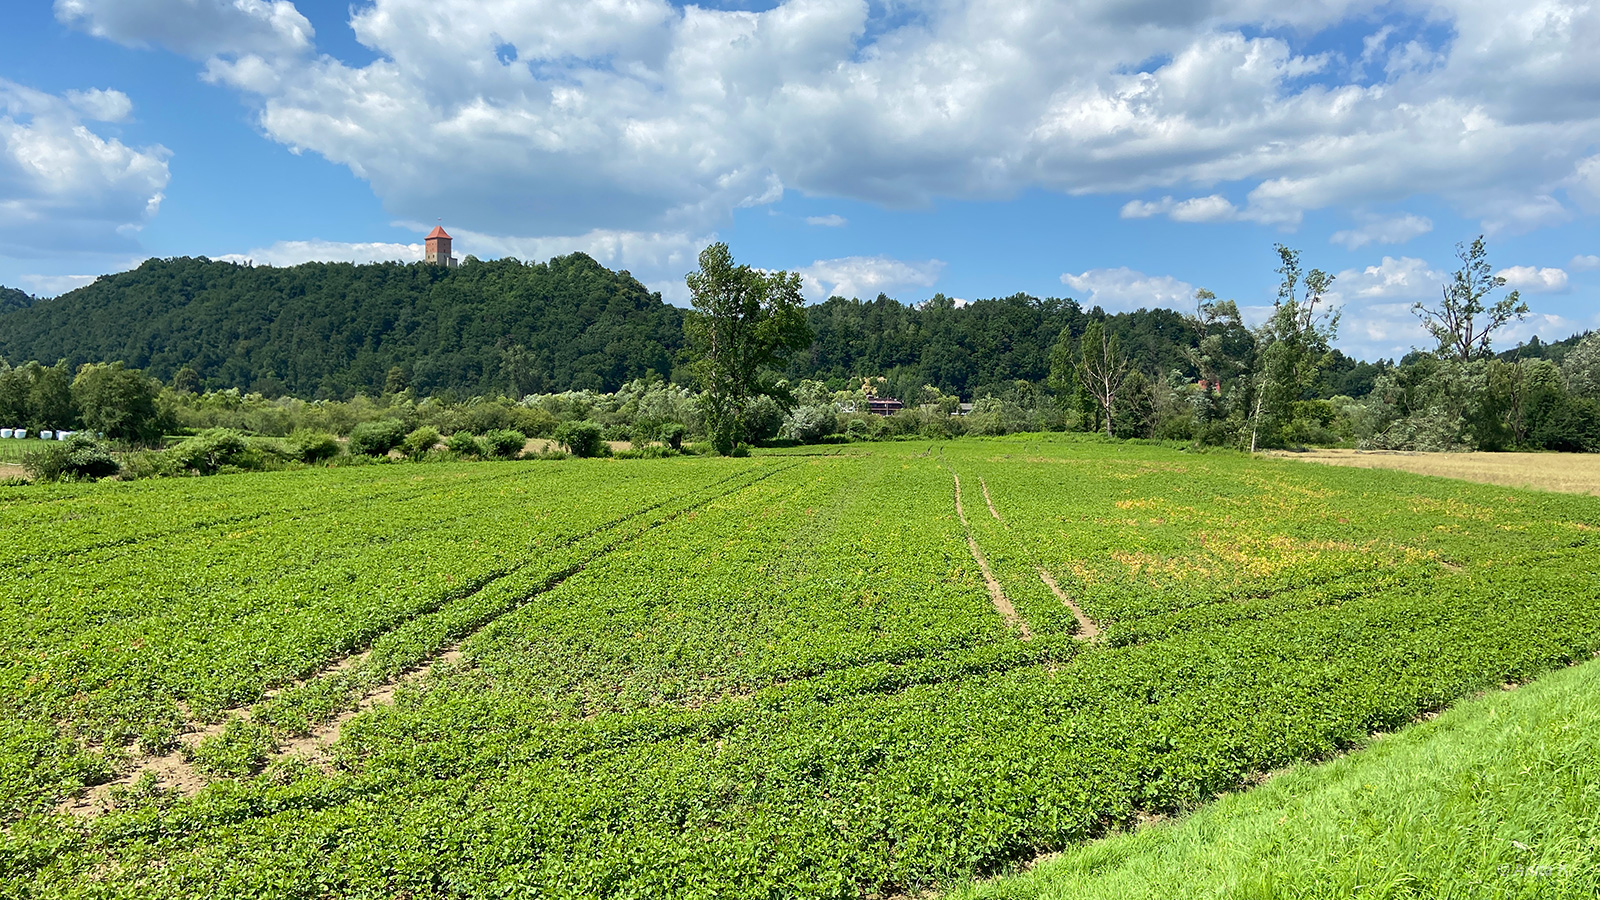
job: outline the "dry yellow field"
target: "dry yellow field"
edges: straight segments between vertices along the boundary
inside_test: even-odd
[[[1320,449],[1302,452],[1272,451],[1268,455],[1297,460],[1353,467],[1395,469],[1414,473],[1541,490],[1600,495],[1600,454],[1463,452],[1456,453],[1379,451],[1362,451],[1346,449]]]

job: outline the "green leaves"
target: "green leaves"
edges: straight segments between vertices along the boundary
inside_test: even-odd
[[[853,897],[917,893],[1087,839],[1147,812],[1182,810],[1292,762],[1324,758],[1481,688],[1528,677],[1600,648],[1598,501],[1374,472],[1025,436],[1006,440],[874,445],[854,456],[563,462],[534,468],[478,463],[344,469],[100,486],[46,486],[4,497],[0,560],[29,586],[0,611],[0,778],[11,828],[0,854],[6,877],[32,895],[181,896],[220,883],[262,896]],[[60,798],[142,740],[157,749],[194,740],[185,723],[238,719],[193,753],[216,779],[192,800],[136,791],[88,828],[46,815]],[[961,472],[970,531],[1034,636],[1024,643],[1000,620],[969,555],[944,465]],[[284,750],[384,686],[394,695],[348,720],[328,756],[299,760]],[[1040,565],[1107,631],[1098,644],[1074,641],[1072,615],[1036,576]]]

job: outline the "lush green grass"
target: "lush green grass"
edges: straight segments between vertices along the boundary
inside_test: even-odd
[[[1600,893],[1600,660],[1550,674],[1513,692],[1494,690],[1328,764],[1295,768],[1246,793],[1230,795],[1186,817],[1068,850],[1023,874],[973,884],[950,895],[951,900],[1129,900],[1184,897],[1278,898],[1483,897],[1591,898]]]
[[[843,447],[841,455],[381,466],[127,484],[45,485],[0,490],[0,561],[13,575],[0,618],[0,897],[405,896],[855,897],[936,888],[1092,839],[1148,813],[1183,811],[1285,765],[1327,758],[1483,688],[1530,679],[1600,648],[1600,500],[1148,446],[1025,439]],[[142,789],[88,822],[54,812],[57,803],[130,768],[129,757],[183,738],[210,783],[193,798]],[[395,694],[345,723],[329,760],[297,757],[295,740],[411,670]],[[1033,634],[1027,642],[997,614],[967,544],[970,532]],[[1099,644],[1074,641],[1075,622],[1037,576],[1043,567],[1106,629]],[[203,740],[182,730],[224,719],[229,729]],[[968,527],[954,514],[954,475],[960,474]]]

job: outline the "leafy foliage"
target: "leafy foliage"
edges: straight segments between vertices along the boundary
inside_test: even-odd
[[[604,446],[603,433],[599,425],[586,421],[570,421],[562,424],[556,431],[555,440],[565,448],[568,453],[578,457],[591,457],[600,455]]]
[[[513,430],[494,430],[485,433],[480,439],[480,444],[486,456],[503,459],[513,458],[522,452],[527,439],[523,433]]]
[[[694,358],[694,373],[704,391],[701,402],[712,444],[717,453],[730,454],[737,442],[749,434],[776,433],[777,425],[767,411],[756,408],[761,398],[780,394],[781,401],[790,399],[775,377],[790,355],[810,345],[813,337],[805,318],[799,273],[779,272],[767,273],[734,263],[726,243],[716,243],[699,254],[699,270],[686,276],[694,310],[685,320],[686,333]]]
[[[311,263],[285,268],[239,265],[200,258],[151,259],[132,271],[109,276],[57,298],[0,314],[0,357],[88,362],[120,360],[165,382],[187,367],[203,389],[234,387],[275,396],[289,394],[309,398],[344,398],[363,392],[376,395],[392,385],[390,370],[399,369],[399,381],[422,393],[498,394],[586,388],[612,390],[648,372],[667,377],[682,343],[681,314],[625,273],[613,273],[583,254],[530,264],[511,259],[470,262],[455,270],[431,265]]]
[[[95,479],[113,476],[119,473],[121,465],[102,444],[87,434],[74,434],[64,442],[53,442],[41,448],[23,454],[22,465],[32,478],[43,481]]]
[[[842,447],[854,455],[498,465],[330,468],[226,479],[18,488],[0,504],[0,564],[29,578],[32,596],[0,608],[0,628],[15,649],[0,667],[0,766],[8,883],[33,896],[188,896],[196,885],[247,884],[264,896],[555,895],[856,897],[915,893],[1038,856],[1152,812],[1179,811],[1294,762],[1324,758],[1486,687],[1527,678],[1600,649],[1595,500],[1368,471],[1035,435],[999,440]],[[49,812],[82,784],[103,782],[142,735],[180,734],[191,719],[231,723],[189,751],[214,782],[193,799],[135,795],[88,827]],[[326,765],[283,762],[276,748],[399,678],[399,693],[346,723]],[[998,616],[966,542],[971,535],[1034,635],[1024,642]],[[1101,644],[1074,641],[1075,620],[1036,574],[1041,567],[1105,630]],[[966,525],[954,514],[951,469],[962,477]]]
[[[351,432],[349,440],[350,453],[368,456],[381,456],[400,446],[407,436],[407,432],[404,423],[397,419],[382,419],[357,425]]]

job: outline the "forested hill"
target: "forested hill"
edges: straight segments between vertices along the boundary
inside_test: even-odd
[[[613,390],[629,380],[652,373],[669,376],[684,339],[680,313],[625,272],[612,272],[582,253],[533,264],[509,260],[471,261],[455,270],[421,264],[308,263],[291,267],[251,267],[199,258],[151,259],[132,271],[109,276],[60,297],[0,313],[0,357],[12,361],[124,362],[165,381],[189,366],[203,388],[233,387],[308,397],[341,397],[393,387],[391,373],[422,393],[527,393],[582,388]]]
[[[36,302],[36,298],[20,290],[0,285],[0,313],[8,312],[13,310],[26,308]]]
[[[537,263],[473,260],[454,270],[421,264],[310,263],[285,268],[244,266],[199,258],[155,259],[49,301],[8,290],[0,300],[0,358],[12,362],[123,362],[168,382],[180,373],[186,388],[239,388],[311,398],[341,398],[411,386],[420,394],[526,394],[588,388],[609,391],[649,373],[684,381],[682,310],[664,303],[626,272],[613,272],[581,253]],[[883,296],[866,301],[835,297],[805,309],[816,341],[792,360],[787,376],[829,381],[837,390],[868,376],[884,376],[883,395],[914,399],[924,384],[967,399],[1014,390],[1018,381],[1045,384],[1055,357],[1076,358],[1076,340],[1091,320],[1102,319],[1141,372],[1163,378],[1174,371],[1196,378],[1193,350],[1200,338],[1193,318],[1162,308],[1110,314],[1067,300],[1021,295],[963,303],[939,295],[915,306]],[[1380,369],[1335,354],[1318,393],[1364,396]],[[1237,356],[1254,342],[1241,324],[1218,332]]]

